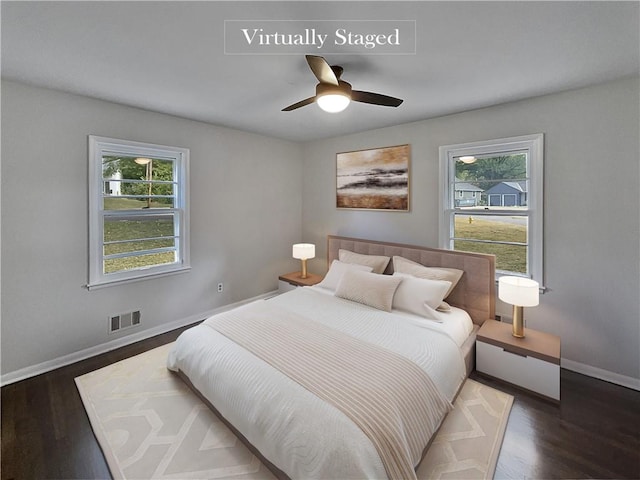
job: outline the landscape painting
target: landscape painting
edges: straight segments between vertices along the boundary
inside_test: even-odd
[[[401,145],[396,146],[349,152],[337,154],[337,208],[401,211],[409,211],[409,189],[410,145]]]

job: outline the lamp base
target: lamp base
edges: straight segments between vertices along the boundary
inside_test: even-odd
[[[513,308],[512,336],[519,338],[525,338],[524,329],[524,324],[523,307],[514,305]]]
[[[301,259],[302,271],[300,278],[305,279],[307,278],[307,259]]]

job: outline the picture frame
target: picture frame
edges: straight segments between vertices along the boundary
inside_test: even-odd
[[[336,157],[336,208],[341,209],[347,209],[408,212],[410,205],[410,164],[411,150],[409,144],[338,153]]]

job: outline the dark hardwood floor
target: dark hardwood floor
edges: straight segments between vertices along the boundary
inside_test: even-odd
[[[471,378],[515,396],[495,474],[495,479],[621,478],[640,479],[640,392],[565,370],[561,368],[561,401],[559,405],[530,394],[508,384],[472,373]]]
[[[497,466],[495,478],[526,478],[545,479],[568,478],[640,478],[640,392],[621,387],[568,371],[561,370],[561,404],[557,405],[495,380],[491,380],[474,373],[471,378],[514,395],[515,399]],[[182,332],[183,328],[29,379],[3,387],[1,392],[2,438],[1,478],[5,480],[50,479],[95,479],[110,478],[109,471],[93,433],[74,382],[75,377],[172,341]]]

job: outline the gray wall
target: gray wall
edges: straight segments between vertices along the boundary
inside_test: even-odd
[[[541,306],[525,311],[528,326],[559,335],[562,341],[563,366],[640,388],[640,352],[639,189],[639,80],[635,77],[602,85],[419,122],[305,144],[304,153],[303,239],[318,244],[317,257],[310,264],[310,271],[325,272],[326,234],[336,234],[438,247],[438,146],[537,133],[545,133],[545,283],[549,290],[541,299]],[[335,153],[405,143],[412,144],[411,208],[409,213],[338,211],[335,207]],[[510,314],[505,305],[498,305],[503,313]]]
[[[3,81],[2,94],[2,374],[13,372],[147,330],[155,331],[182,319],[200,320],[200,315],[222,306],[277,289],[277,275],[296,269],[297,263],[291,257],[291,244],[301,241],[301,147],[296,144],[96,100]],[[91,291],[85,289],[88,267],[87,138],[89,134],[190,148],[191,255],[192,271],[183,274]],[[107,335],[107,316],[136,309],[142,311],[142,326],[114,335]],[[224,282],[224,293],[216,293],[217,282]]]
[[[526,310],[528,326],[561,335],[563,366],[625,384],[640,385],[640,325],[639,128],[639,79],[631,78],[612,83],[394,127],[300,145],[72,95],[3,81],[2,89],[2,374],[11,373],[138,333],[138,329],[108,336],[106,318],[111,314],[141,308],[144,330],[160,330],[182,319],[192,319],[221,306],[265,293],[277,287],[277,275],[298,267],[290,257],[291,244],[301,240],[316,243],[318,256],[309,264],[311,272],[325,272],[326,235],[330,233],[433,246],[438,242],[438,146],[541,132],[545,134],[545,284],[549,289],[538,307]],[[87,282],[87,134],[188,147],[191,151],[191,227],[192,269],[190,273],[89,292],[81,286]],[[335,210],[335,153],[344,151],[405,143],[412,145],[411,210],[408,214]],[[214,288],[222,280],[226,290],[219,295]]]

